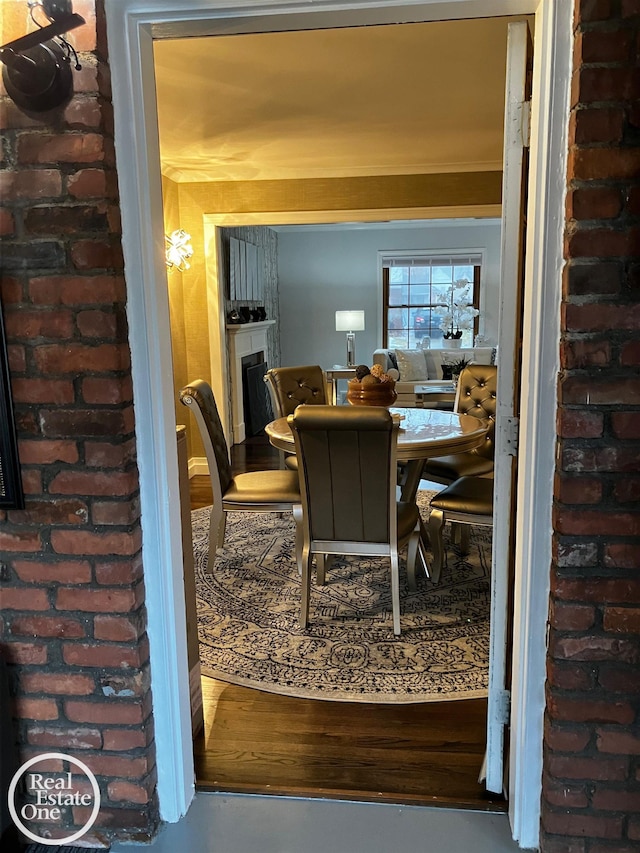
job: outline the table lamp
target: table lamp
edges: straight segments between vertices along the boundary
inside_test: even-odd
[[[347,347],[347,367],[355,366],[355,331],[361,331],[365,329],[364,318],[365,314],[364,310],[345,310],[335,312],[336,322],[336,331],[343,331],[347,333],[346,337]]]

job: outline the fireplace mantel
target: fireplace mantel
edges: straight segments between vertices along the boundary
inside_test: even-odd
[[[232,408],[232,427],[233,443],[239,443],[245,440],[246,435],[244,418],[242,358],[258,353],[263,353],[266,361],[267,351],[267,334],[270,327],[275,324],[276,320],[265,320],[243,324],[230,324],[226,326],[229,353]]]

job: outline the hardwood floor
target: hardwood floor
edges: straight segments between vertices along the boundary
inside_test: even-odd
[[[334,702],[292,698],[232,685],[205,676],[203,684],[205,728],[194,741],[197,788],[203,790],[346,799],[418,805],[454,806],[503,812],[507,805],[501,796],[487,794],[477,780],[485,750],[487,700],[397,705]],[[262,438],[254,438],[232,448],[232,467],[234,472],[278,467],[278,453]],[[208,477],[195,477],[190,481],[192,509],[212,503]]]

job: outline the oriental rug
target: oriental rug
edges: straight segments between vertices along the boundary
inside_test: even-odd
[[[449,524],[446,530],[447,559],[438,585],[421,576],[416,592],[408,591],[403,552],[400,565],[402,636],[393,635],[388,560],[383,558],[337,558],[327,573],[327,585],[318,588],[312,579],[309,628],[302,630],[299,625],[300,582],[295,560],[293,519],[290,515],[229,513],[223,553],[217,556],[212,574],[207,571],[209,507],[192,512],[201,665],[203,674],[235,684],[292,696],[339,701],[390,703],[414,703],[486,697],[488,684],[491,529],[478,526],[471,531],[471,552],[464,557],[448,542]],[[428,517],[430,492],[419,491],[418,504],[424,518]]]

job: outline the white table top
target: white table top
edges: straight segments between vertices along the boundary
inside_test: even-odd
[[[431,409],[391,407],[389,411],[403,416],[398,437],[397,459],[402,460],[412,460],[423,459],[471,450],[484,442],[489,423],[471,416]],[[272,445],[282,450],[292,452],[294,443],[286,418],[280,418],[266,425],[265,430]]]

